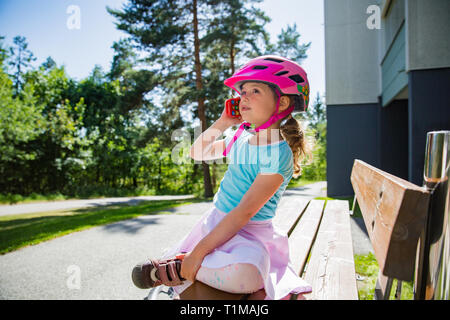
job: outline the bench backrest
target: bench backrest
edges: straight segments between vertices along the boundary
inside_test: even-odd
[[[357,201],[362,213],[364,220],[375,254],[378,263],[383,275],[405,281],[410,281],[414,279],[417,245],[421,233],[425,226],[430,198],[430,193],[424,188],[385,172],[360,160],[356,159],[352,168],[351,181]]]

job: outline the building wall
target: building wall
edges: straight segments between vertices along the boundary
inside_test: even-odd
[[[383,0],[379,1],[361,0],[324,0],[325,18],[325,60],[327,120],[327,176],[329,196],[353,195],[350,177],[354,159],[360,159],[383,170],[419,185],[423,184],[423,166],[427,132],[437,130],[450,130],[450,0]],[[382,10],[382,20],[381,29],[367,29],[367,7],[378,4]]]
[[[327,132],[327,195],[332,196],[348,196],[354,194],[350,179],[354,159],[359,159],[374,166],[399,177],[408,180],[408,100],[396,100],[386,107],[382,108],[380,103],[372,104],[340,105],[327,106],[327,117],[328,121]]]
[[[325,24],[325,51],[326,105],[335,105],[377,103],[380,92],[380,71],[376,61],[377,56],[373,55],[378,51],[378,29],[367,29],[367,20],[369,16],[366,12],[368,7],[379,2],[374,0],[325,0],[324,4]]]
[[[410,85],[408,104],[409,125],[408,130],[409,144],[408,171],[408,180],[418,185],[422,185],[427,132],[442,130],[450,130],[450,68],[443,68],[441,69],[417,70],[409,71],[409,87]]]
[[[386,6],[384,13],[382,17],[380,35],[380,59],[379,64],[381,64],[381,59],[383,59],[388,50],[392,43],[398,31],[403,23],[405,19],[405,0],[391,0],[388,2],[384,1],[384,5]]]
[[[406,65],[407,71],[412,70],[442,68],[450,67],[450,0],[433,0],[429,1],[417,0],[406,0],[406,13],[407,33],[406,37],[407,49]]]
[[[395,100],[385,107],[379,107],[378,114],[378,137],[379,149],[378,168],[408,181],[408,106],[408,102],[407,98],[402,100]]]
[[[377,102],[374,104],[334,105],[327,105],[327,194],[330,196],[346,196],[354,194],[350,179],[354,159],[360,159],[374,166],[378,167],[378,114],[379,106]]]
[[[382,106],[384,107],[394,100],[399,99],[399,95],[408,87],[408,78],[405,65],[406,65],[405,30],[405,24],[402,23],[381,63],[382,101]]]
[[[380,3],[382,1],[364,0],[324,0],[325,26],[325,60],[327,120],[327,193],[331,196],[348,196],[354,193],[350,180],[351,170],[355,159],[360,159],[375,166],[379,165],[378,140],[378,116],[379,96],[381,92],[381,74],[378,66],[379,34],[380,30],[367,28],[367,21],[368,17],[367,8],[371,5]]]

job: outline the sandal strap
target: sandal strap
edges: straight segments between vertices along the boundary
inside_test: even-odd
[[[169,280],[167,275],[167,271],[166,264],[162,263],[158,266],[159,275],[160,279],[162,283],[162,284],[167,285],[169,282]]]
[[[180,264],[180,261],[173,260],[169,260],[167,261],[161,262],[158,267],[159,273],[160,278],[162,283],[163,284],[167,286],[175,286],[183,284],[183,281],[179,278],[181,278],[178,273],[177,266],[177,264]],[[171,279],[169,281],[169,275]]]
[[[182,283],[182,282],[178,273],[177,267],[177,263],[178,264],[180,263],[176,261],[172,261],[168,263],[168,265],[169,273],[172,279],[172,285],[176,286],[177,285],[181,285]]]

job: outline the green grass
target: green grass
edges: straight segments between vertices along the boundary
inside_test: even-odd
[[[11,204],[26,203],[46,201],[50,201],[67,200],[71,198],[60,193],[57,193],[45,195],[34,193],[33,193],[28,196],[24,196],[17,194],[0,194],[0,204]]]
[[[0,204],[18,204],[38,202],[71,200],[84,199],[92,199],[110,197],[126,197],[150,195],[154,195],[156,194],[153,190],[149,190],[145,188],[139,188],[132,190],[107,188],[103,187],[91,187],[81,191],[81,193],[73,196],[67,195],[57,192],[56,193],[44,194],[32,193],[26,196],[18,194],[0,194]],[[300,178],[291,180],[287,188],[294,188],[317,182],[316,180],[307,180]],[[203,195],[203,187],[198,194]]]
[[[83,199],[93,199],[111,197],[130,197],[139,196],[156,195],[155,191],[144,188],[129,189],[123,188],[115,188],[92,186],[82,188],[75,194],[69,195],[58,192],[45,194],[32,193],[28,195],[12,194],[0,194],[0,204],[13,204],[37,202],[54,201],[64,200]]]
[[[355,263],[355,272],[360,275],[366,278],[361,281],[357,281],[358,293],[360,300],[373,300],[374,293],[379,270],[379,267],[375,257],[372,253],[365,255],[354,255]],[[413,281],[409,282],[402,282],[401,293],[401,300],[413,300]],[[395,293],[397,285],[397,280],[394,278],[390,295],[390,299],[395,299]]]
[[[300,187],[305,185],[315,183],[320,181],[316,180],[307,180],[299,178],[300,179],[291,179],[289,185],[288,183],[287,189],[291,188]]]
[[[202,199],[189,199],[189,201],[183,200],[160,200],[140,202],[139,204],[132,206],[125,204],[111,206],[98,208],[61,210],[55,211],[4,216],[0,216],[0,255],[26,246],[35,244],[74,232],[84,230],[96,226],[103,225],[137,217],[142,215],[169,214],[171,212],[162,210],[177,206],[202,201]]]

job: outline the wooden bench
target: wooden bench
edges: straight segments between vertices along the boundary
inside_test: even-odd
[[[397,299],[400,299],[401,281],[410,281],[414,280],[418,283],[417,277],[421,274],[420,263],[423,259],[423,252],[417,251],[419,240],[423,235],[429,206],[430,194],[426,188],[421,187],[383,171],[360,160],[356,159],[352,169],[351,180],[357,202],[360,208],[375,254],[379,267],[379,274],[374,295],[374,299],[389,299],[393,278],[400,280],[396,292]]]
[[[322,300],[351,300],[358,299],[350,223],[348,201],[342,200],[308,200],[297,198],[283,203],[277,210],[277,214],[273,222],[276,228],[289,236],[289,242],[291,262],[297,273],[313,286],[312,293],[304,295],[305,299]],[[197,281],[181,294],[179,298],[192,300],[199,299],[216,299],[223,300],[242,299],[246,296],[227,293],[210,287]],[[298,299],[294,295],[291,299]]]
[[[305,280],[311,284],[313,289],[312,293],[304,295],[307,299],[320,300],[353,300],[358,299],[354,261],[348,201],[342,200],[313,200],[307,201],[298,199],[288,203],[289,207],[281,207],[279,211],[284,213],[277,215],[274,221],[274,225],[286,232],[289,236],[290,252],[291,261],[295,269]]]
[[[355,193],[352,209],[353,212],[358,204],[379,266],[379,273],[374,295],[374,299],[389,299],[393,280],[397,279],[396,299],[401,298],[401,281],[414,281],[414,299],[448,299],[450,288],[448,281],[448,267],[450,259],[448,241],[450,234],[445,216],[448,212],[448,197],[450,132],[446,131],[428,132],[424,176],[424,186],[419,186],[374,167],[355,158],[350,179]],[[273,225],[289,236],[291,262],[298,274],[313,286],[313,292],[304,296],[308,299],[358,299],[353,254],[348,202],[341,200],[324,201],[320,200],[306,201],[299,198],[282,203],[278,209]],[[203,290],[199,281],[199,286],[192,286],[194,295],[189,298],[201,297],[202,292],[210,291],[201,298],[206,299],[213,297],[220,299],[242,299],[242,295],[231,295],[212,288]]]

